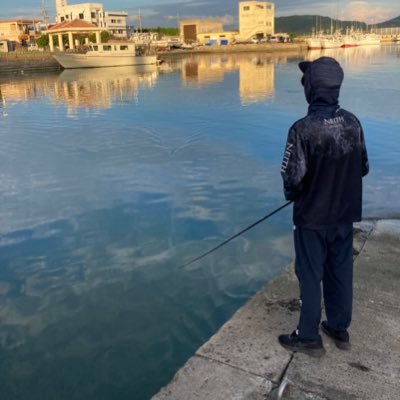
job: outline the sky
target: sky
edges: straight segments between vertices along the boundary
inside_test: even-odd
[[[113,0],[93,1],[68,0],[68,4],[74,4],[86,2],[102,3],[105,11],[128,11],[128,20],[130,25],[137,25],[139,13],[144,27],[167,26],[178,27],[177,20],[195,17],[217,17],[223,19],[226,27],[237,27],[238,0]],[[400,16],[400,0],[370,1],[320,1],[296,0],[275,0],[276,16],[316,14],[347,20],[358,20],[372,24],[382,22]],[[29,18],[40,18],[43,2],[50,16],[50,22],[54,21],[55,13],[55,0],[0,0],[0,19]]]

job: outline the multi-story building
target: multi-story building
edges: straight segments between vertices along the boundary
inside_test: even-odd
[[[239,2],[239,40],[248,40],[253,37],[261,38],[274,35],[275,26],[274,28],[275,8],[274,3],[270,2],[250,1]]]
[[[127,37],[127,24],[126,22],[128,14],[125,12],[104,12],[104,25],[111,34],[116,37]]]
[[[18,43],[23,44],[32,40],[38,35],[39,31],[38,24],[41,22],[37,20],[24,20],[20,19],[18,20],[0,20],[0,40],[6,40]]]
[[[206,35],[212,33],[223,33],[223,22],[218,19],[208,19],[202,19],[180,20],[180,37],[181,41],[186,43],[197,42],[199,39],[198,35]]]
[[[273,36],[275,28],[274,24],[275,14],[275,10],[274,3],[270,2],[252,1],[239,2],[239,32],[223,32],[223,24],[221,20],[209,19],[202,19],[184,20],[180,21],[180,33],[181,41],[190,43],[196,41],[202,44],[210,43],[223,44],[231,43],[235,40],[240,41],[247,41],[253,38],[261,39],[261,38]]]
[[[79,19],[77,20],[84,20],[97,26],[98,27],[108,31],[115,37],[120,38],[127,38],[127,26],[126,22],[128,14],[127,12],[112,12],[104,11],[102,3],[77,3],[79,4],[68,5],[67,0],[56,0],[56,19],[57,23]]]

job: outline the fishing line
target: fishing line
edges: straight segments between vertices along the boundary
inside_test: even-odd
[[[228,243],[239,236],[243,234],[262,222],[271,217],[292,203],[292,201],[290,201],[263,217],[249,226],[245,228],[231,237],[227,239],[215,247],[211,249],[203,254],[195,258],[179,267],[179,269],[186,267],[199,260],[214,252]]]

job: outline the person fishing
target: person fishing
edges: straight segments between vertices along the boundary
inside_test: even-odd
[[[299,67],[303,74],[301,81],[303,85],[306,99],[309,104],[307,116],[295,122],[289,131],[281,169],[285,198],[294,202],[293,211],[295,258],[295,272],[299,282],[301,306],[300,316],[297,328],[290,334],[281,334],[278,339],[280,344],[286,349],[314,356],[321,356],[326,352],[319,332],[321,316],[321,281],[323,288],[323,294],[327,319],[321,323],[321,330],[334,341],[339,349],[348,349],[350,345],[348,329],[352,318],[353,278],[353,222],[361,221],[362,211],[362,177],[368,174],[369,166],[363,130],[359,120],[351,113],[341,108],[338,101],[344,73],[340,65],[334,58],[322,57],[312,62],[306,61],[300,62]]]

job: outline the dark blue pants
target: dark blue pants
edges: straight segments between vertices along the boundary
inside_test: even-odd
[[[335,330],[344,330],[348,328],[351,322],[352,314],[353,282],[353,225],[349,224],[338,228],[323,230],[314,230],[296,227],[294,231],[294,240],[296,257],[295,264],[295,270],[300,286],[300,296],[302,303],[298,328],[300,339],[312,340],[319,338],[319,327],[321,316],[321,281],[323,288],[323,292],[328,325]]]

